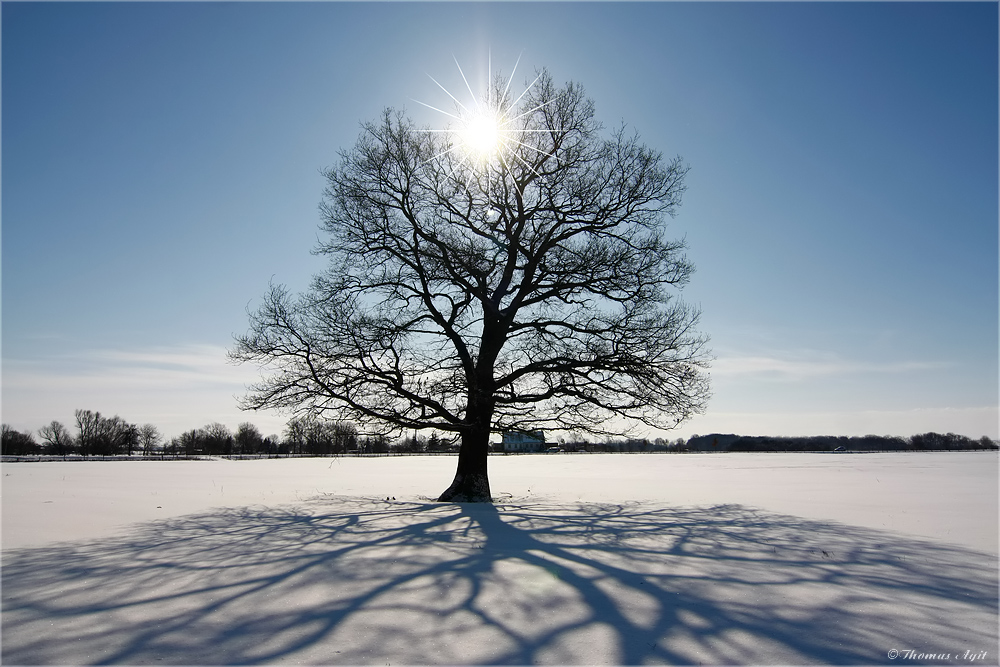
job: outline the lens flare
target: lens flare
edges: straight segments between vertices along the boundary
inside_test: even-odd
[[[418,100],[414,101],[451,119],[446,128],[425,131],[446,133],[453,138],[443,151],[428,160],[443,160],[446,156],[457,157],[459,163],[471,168],[475,172],[489,171],[502,164],[508,165],[512,162],[519,162],[529,169],[534,169],[519,152],[542,152],[537,148],[525,142],[524,135],[545,130],[523,128],[522,118],[555,100],[546,101],[535,108],[526,111],[519,109],[518,104],[538,79],[527,85],[521,95],[512,101],[507,96],[521,57],[519,57],[502,92],[491,87],[491,78],[486,82],[485,95],[475,93],[456,57],[455,62],[470,97],[469,102],[464,103],[431,75],[427,75],[454,103],[454,113]],[[492,64],[489,70],[492,77]]]
[[[504,141],[503,130],[504,120],[497,110],[486,107],[478,109],[462,117],[456,132],[463,149],[474,161],[481,162],[493,159],[503,147]]]

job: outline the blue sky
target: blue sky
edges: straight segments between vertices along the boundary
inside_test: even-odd
[[[448,104],[428,73],[454,91],[462,88],[456,57],[473,83],[484,81],[488,66],[508,74],[520,56],[515,85],[543,66],[559,81],[580,81],[609,129],[626,122],[649,145],[690,164],[687,194],[671,229],[686,240],[697,271],[683,298],[702,307],[702,330],[712,337],[714,396],[706,412],[668,436],[715,432],[782,435],[946,432],[998,438],[998,59],[996,3],[510,3],[506,4],[276,3],[5,3],[2,16],[2,419],[20,429],[36,429],[54,419],[72,424],[74,408],[84,408],[156,425],[169,437],[216,420],[231,426],[250,419],[266,433],[280,433],[286,416],[239,412],[234,399],[257,370],[227,364],[225,352],[272,279],[301,291],[323,262],[309,253],[317,239],[323,169],[356,141],[360,125],[388,106],[405,108],[421,123],[442,120],[412,100]]]

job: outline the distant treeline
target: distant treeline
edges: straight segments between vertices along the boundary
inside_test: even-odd
[[[835,436],[785,437],[755,436],[743,436],[731,434],[716,434],[692,437],[683,447],[688,451],[772,452],[821,451],[905,451],[998,450],[998,443],[985,435],[977,440],[953,433],[941,434],[929,432],[907,438],[871,435],[850,437]]]
[[[249,422],[240,423],[235,432],[217,421],[167,440],[153,424],[134,425],[118,416],[107,417],[91,410],[76,410],[73,430],[56,420],[38,430],[37,434],[29,431],[18,431],[7,424],[2,424],[2,444],[0,454],[14,456],[163,456],[328,456],[352,453],[370,453],[450,451],[454,444],[433,434],[430,438],[409,438],[394,442],[383,436],[361,436],[353,423],[344,421],[326,421],[309,417],[296,417],[289,420],[283,434],[264,436],[256,426]]]
[[[347,454],[442,453],[458,451],[457,440],[432,433],[426,437],[415,434],[395,441],[383,436],[362,436],[352,422],[326,421],[310,417],[296,417],[289,420],[282,435],[263,436],[257,427],[248,422],[240,423],[234,433],[223,424],[215,422],[168,440],[151,424],[135,425],[118,416],[108,417],[89,410],[76,410],[73,432],[57,420],[39,429],[36,433],[18,431],[6,424],[2,424],[2,444],[0,454],[15,456],[49,455],[54,456],[330,456]],[[696,452],[898,451],[998,450],[998,442],[984,436],[977,440],[953,433],[941,434],[930,432],[906,438],[887,436],[838,437],[834,436],[790,437],[746,436],[731,434],[715,434],[682,439],[611,439],[597,442],[584,440],[549,442],[538,451],[679,453]]]
[[[587,441],[583,440],[567,441],[561,439],[556,443],[549,443],[538,451],[545,451],[549,445],[556,444],[560,452],[685,453],[712,452],[787,452],[880,451],[997,450],[1000,444],[985,435],[977,440],[953,433],[941,434],[931,432],[907,438],[875,435],[847,437],[843,436],[782,437],[762,436],[744,436],[733,434],[714,434],[702,436],[697,435],[687,439],[666,440],[662,438],[651,439],[610,439],[602,441]]]

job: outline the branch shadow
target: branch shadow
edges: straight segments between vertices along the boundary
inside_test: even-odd
[[[985,662],[996,663],[998,609],[997,556],[881,531],[764,512],[741,506],[681,508],[641,504],[568,504],[444,505],[337,498],[312,501],[301,506],[228,509],[134,526],[130,534],[108,540],[67,543],[4,552],[2,661],[7,664],[470,664],[785,664],[968,663],[968,655],[986,651]],[[890,648],[902,653],[891,661]]]

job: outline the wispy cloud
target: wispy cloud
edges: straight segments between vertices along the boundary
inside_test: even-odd
[[[800,381],[825,377],[868,374],[892,374],[922,372],[946,368],[951,365],[945,362],[925,361],[868,362],[845,359],[833,354],[817,352],[802,352],[781,354],[720,354],[712,366],[712,375],[717,378],[749,378],[765,380]]]
[[[155,387],[160,389],[173,388],[220,386],[241,388],[254,377],[252,370],[227,364],[226,349],[220,346],[194,344],[174,347],[157,347],[129,350],[90,350],[73,354],[55,355],[41,359],[23,360],[4,360],[4,385],[29,389],[51,388],[55,381],[60,388],[85,387],[89,389]]]
[[[246,413],[237,409],[236,397],[243,394],[247,385],[258,379],[258,370],[251,366],[235,366],[227,361],[226,348],[217,345],[190,344],[126,349],[95,349],[31,359],[3,359],[3,419],[18,428],[36,428],[54,419],[69,422],[75,409],[92,409],[120,416],[134,422],[156,424],[168,433],[175,434],[216,420],[233,427],[241,421],[253,421],[267,432],[280,430],[285,419],[273,414]]]

